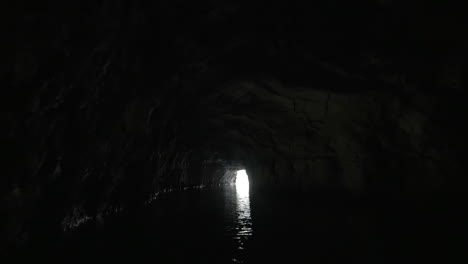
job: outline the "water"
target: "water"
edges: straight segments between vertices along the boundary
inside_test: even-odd
[[[250,204],[249,190],[244,188],[238,188],[232,189],[226,189],[227,198],[226,203],[226,233],[227,237],[232,237],[236,242],[238,253],[232,258],[233,262],[241,263],[245,262],[240,256],[243,250],[245,250],[246,245],[253,232]]]
[[[160,195],[148,208],[106,221],[104,226],[90,224],[84,226],[61,242],[58,250],[52,251],[56,255],[58,251],[69,263],[71,259],[80,263],[96,258],[107,260],[121,260],[125,258],[136,262],[173,263],[340,263],[348,262],[371,263],[393,263],[404,260],[418,261],[439,259],[448,263],[450,259],[457,260],[465,257],[467,237],[464,211],[442,206],[417,206],[413,204],[369,200],[362,202],[331,195],[297,195],[240,191],[234,187],[187,190]]]
[[[165,232],[160,240],[160,248],[164,253],[163,259],[176,263],[245,263],[245,254],[254,232],[251,214],[251,203],[248,189],[232,187],[227,187],[222,189],[194,190],[185,193],[178,197],[165,197],[169,200],[160,199],[159,203],[177,204],[180,209],[166,208],[163,213],[157,203],[153,207],[160,217],[157,221],[161,222],[162,218],[168,221],[160,224],[173,225],[175,220],[177,230]],[[166,243],[171,240],[171,244]]]
[[[67,239],[64,248],[59,250],[68,261],[71,254],[75,260],[85,261],[93,258],[108,259],[134,258],[139,259],[152,259],[159,263],[246,263],[247,253],[254,234],[254,226],[252,220],[250,194],[249,189],[231,187],[196,189],[161,194],[146,210],[132,213],[131,216],[117,217],[113,219],[108,219],[104,227],[97,230],[94,226],[86,226],[81,228]]]

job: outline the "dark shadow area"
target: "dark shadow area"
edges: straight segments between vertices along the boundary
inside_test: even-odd
[[[103,226],[89,222],[68,233],[53,244],[44,244],[44,240],[38,241],[20,255],[20,260],[41,259],[78,263],[92,259],[109,261],[132,260],[142,261],[150,259],[162,263],[280,263],[284,262],[305,263],[315,262],[326,263],[341,263],[349,261],[358,261],[362,263],[393,263],[402,259],[413,261],[444,261],[455,262],[465,257],[466,229],[465,225],[466,219],[462,204],[451,203],[453,207],[447,207],[448,203],[437,196],[424,202],[404,200],[400,201],[380,199],[351,198],[337,193],[323,195],[311,194],[303,195],[282,193],[251,192],[250,201],[248,231],[245,237],[239,238],[243,225],[239,224],[239,203],[235,187],[198,189],[163,194],[150,206],[139,212],[129,212],[119,216],[108,218]]]

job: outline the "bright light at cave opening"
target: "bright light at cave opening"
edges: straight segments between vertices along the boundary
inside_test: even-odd
[[[236,189],[243,192],[249,190],[249,183],[248,176],[245,170],[238,170],[236,174]]]

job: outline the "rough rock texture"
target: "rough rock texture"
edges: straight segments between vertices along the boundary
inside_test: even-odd
[[[1,4],[3,47],[0,51],[1,107],[1,160],[3,171],[0,184],[2,242],[9,246],[22,245],[35,238],[57,233],[91,219],[100,219],[106,214],[140,206],[155,198],[159,192],[190,187],[232,183],[235,169],[247,168],[253,186],[307,191],[337,189],[357,194],[422,195],[439,192],[464,193],[467,185],[466,151],[467,147],[466,59],[468,54],[462,9],[443,3],[433,5],[424,2],[409,4],[404,1],[376,1],[356,2],[320,1],[310,8],[293,4],[277,5],[268,1],[244,4],[238,1],[95,1],[32,3],[21,1]]]

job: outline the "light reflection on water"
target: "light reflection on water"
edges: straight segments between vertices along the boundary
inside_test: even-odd
[[[235,263],[243,263],[242,256],[244,251],[246,247],[246,243],[251,236],[253,231],[252,226],[249,192],[249,188],[241,187],[236,187],[229,190],[230,204],[230,214],[228,217],[231,222],[226,229],[234,241],[236,249],[239,253],[234,255],[237,256],[231,260]]]
[[[244,241],[248,239],[248,237],[252,235],[252,222],[251,217],[250,206],[249,189],[242,189],[236,188],[236,195],[237,207],[236,211],[237,215],[237,237],[242,238],[241,245]]]

